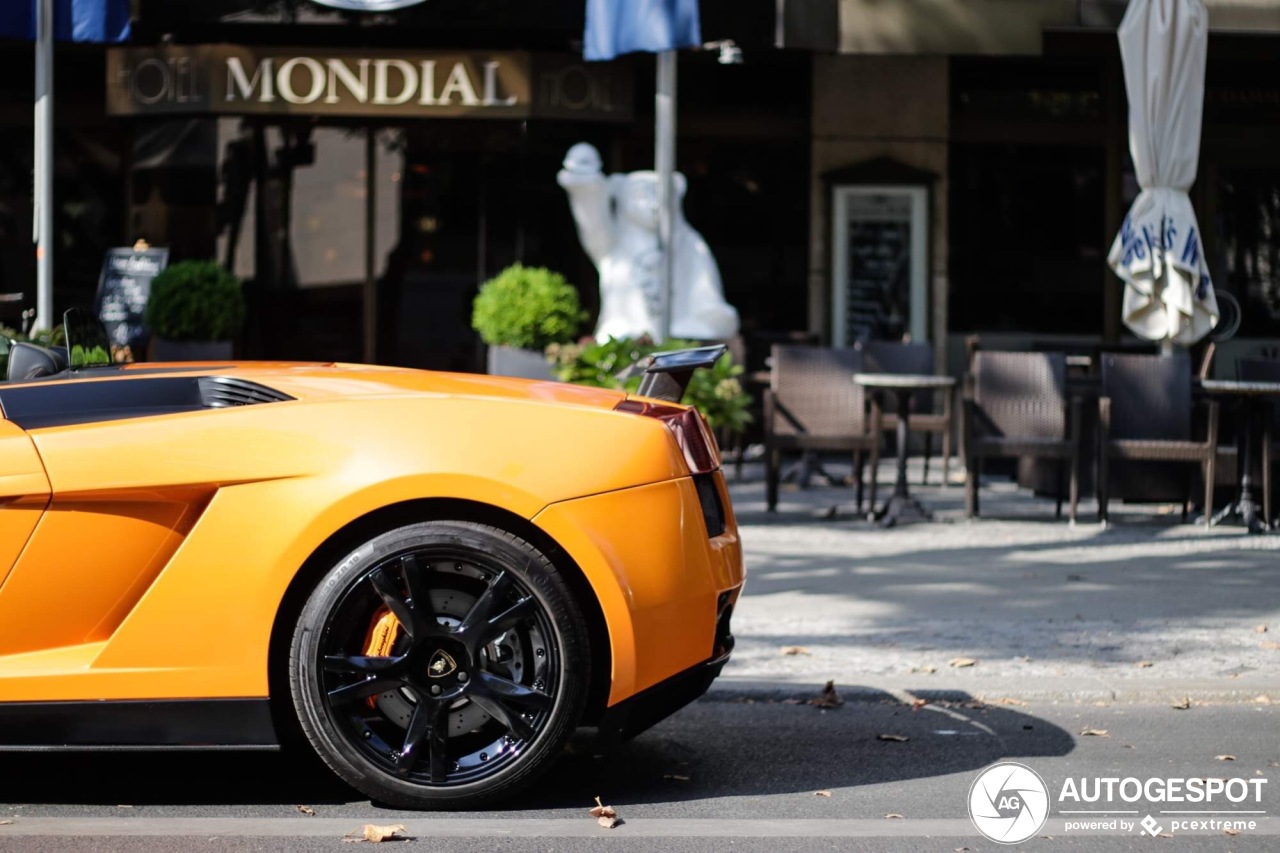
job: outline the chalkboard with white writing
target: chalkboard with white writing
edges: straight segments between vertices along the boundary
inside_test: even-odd
[[[95,299],[94,312],[106,328],[113,347],[129,346],[135,357],[141,357],[146,350],[148,332],[143,322],[152,280],[167,266],[169,248],[136,249],[131,247],[110,248],[105,256]]]

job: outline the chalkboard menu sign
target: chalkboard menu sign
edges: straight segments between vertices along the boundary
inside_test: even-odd
[[[112,346],[129,346],[136,358],[145,354],[148,335],[143,320],[152,281],[167,265],[169,250],[165,248],[144,248],[122,247],[109,249],[105,257],[95,298],[94,312],[106,327]]]
[[[844,186],[836,189],[834,336],[837,345],[850,345],[861,340],[927,340],[925,275],[924,190],[912,187],[870,187]]]

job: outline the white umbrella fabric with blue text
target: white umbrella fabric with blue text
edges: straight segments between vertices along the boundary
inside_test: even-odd
[[[1109,252],[1108,263],[1126,283],[1122,308],[1122,321],[1136,334],[1146,339],[1191,345],[1209,333],[1218,322],[1219,312],[1204,254],[1199,226],[1188,192],[1196,178],[1204,99],[1204,76],[1207,53],[1208,13],[1202,0],[1131,0],[1118,32],[1129,104],[1130,149],[1140,189]]]

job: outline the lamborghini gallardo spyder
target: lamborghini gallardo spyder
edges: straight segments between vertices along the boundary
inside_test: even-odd
[[[740,545],[714,439],[697,411],[675,403],[690,372],[718,353],[693,349],[654,357],[639,395],[547,382],[371,366],[311,363],[111,364],[102,327],[69,311],[66,347],[12,344],[0,403],[0,749],[115,747],[310,748],[348,784],[381,803],[413,808],[471,807],[508,796],[546,770],[576,726],[595,726],[609,739],[632,736],[702,694],[733,648],[729,620],[744,579]]]

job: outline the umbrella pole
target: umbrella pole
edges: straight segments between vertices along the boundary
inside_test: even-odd
[[[36,7],[34,142],[34,237],[36,245],[37,284],[36,295],[36,310],[32,330],[49,330],[52,326],[53,305],[52,298],[53,198],[53,49],[54,39],[53,0],[37,0]]]
[[[677,55],[675,50],[666,50],[657,54],[657,73],[655,103],[655,170],[657,179],[658,237],[661,260],[659,281],[661,302],[658,323],[658,340],[665,340],[670,334],[672,315],[674,264],[673,237],[675,194],[674,189],[674,174],[676,135],[676,111]]]

